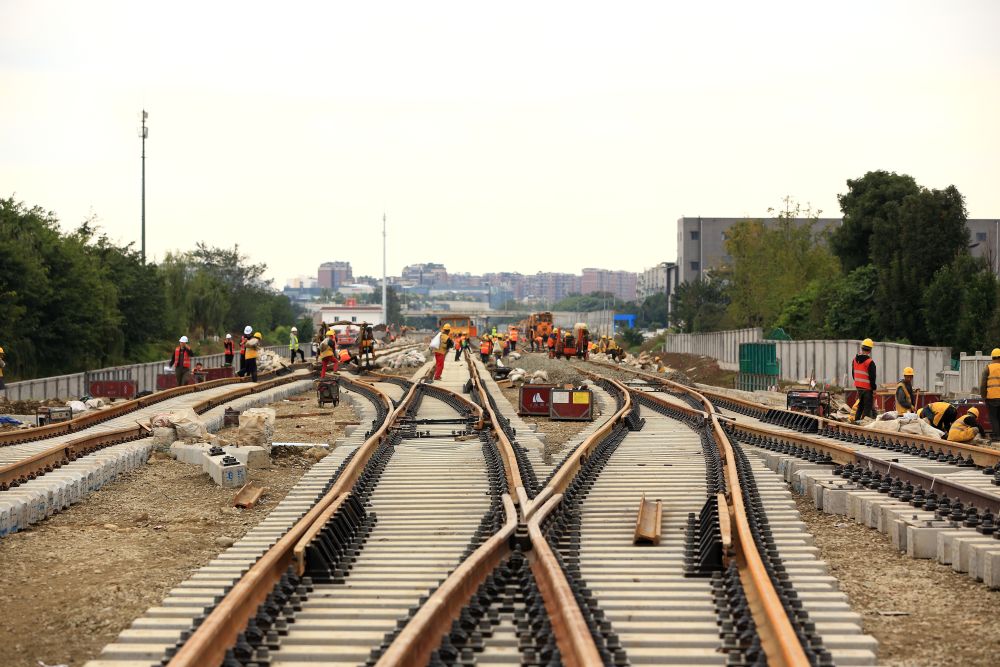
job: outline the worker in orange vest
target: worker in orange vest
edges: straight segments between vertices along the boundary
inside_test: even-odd
[[[481,360],[483,364],[488,363],[492,350],[492,343],[488,334],[484,334],[481,338],[480,347]]]
[[[191,370],[193,353],[188,344],[188,336],[180,337],[178,346],[176,347],[171,360],[171,365],[174,369],[178,387],[189,383],[192,378]]]
[[[510,351],[516,351],[517,343],[519,339],[519,330],[515,327],[511,327],[510,332]]]
[[[325,378],[327,370],[329,364],[332,363],[334,372],[339,371],[339,363],[336,354],[336,332],[332,329],[328,329],[319,346],[319,356],[322,363],[320,378]]]
[[[556,341],[558,337],[557,332],[553,332],[549,334],[547,342],[548,354],[548,358],[554,358],[555,354]]]
[[[875,363],[871,357],[871,352],[874,345],[873,341],[868,337],[861,343],[861,351],[854,359],[852,365],[852,375],[860,404],[857,416],[858,420],[866,416],[874,419],[876,415],[874,407],[874,390],[877,384]]]
[[[226,333],[224,344],[224,365],[228,367],[232,367],[234,356],[234,351],[235,345],[231,334]]]
[[[461,357],[461,354],[465,340],[465,334],[457,333],[455,339],[455,354],[454,361],[459,361]]]

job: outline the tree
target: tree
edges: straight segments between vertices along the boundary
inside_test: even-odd
[[[878,327],[878,318],[875,295],[877,282],[877,271],[872,265],[866,265],[835,281],[828,286],[828,296],[825,307],[826,313],[824,325],[825,337],[837,339],[848,338],[852,339],[870,337],[878,339],[884,338],[884,333]]]
[[[668,310],[669,300],[667,294],[660,292],[652,295],[648,297],[639,305],[637,315],[637,326],[648,328],[665,327],[669,325],[669,319]]]
[[[672,296],[671,324],[686,333],[720,330],[728,325],[726,310],[728,303],[721,283],[709,276],[704,280],[700,279],[680,284]]]
[[[876,227],[898,218],[900,202],[908,196],[917,193],[920,188],[911,176],[881,171],[873,171],[865,174],[861,179],[847,180],[848,192],[837,196],[843,215],[843,224],[831,234],[830,247],[840,260],[843,270],[848,273],[871,262],[872,237]]]
[[[951,347],[954,353],[993,349],[998,339],[996,309],[1000,284],[986,261],[966,255],[960,255],[949,265],[938,269],[924,294],[923,311],[929,336],[938,344]]]
[[[726,242],[727,253],[732,257],[728,290],[730,301],[729,311],[732,319],[739,326],[772,327],[788,302],[798,294],[804,286],[816,281],[829,281],[837,277],[839,269],[836,259],[828,249],[821,235],[823,230],[816,229],[819,212],[797,204],[790,198],[784,198],[785,209],[778,214],[774,223],[752,220],[742,221],[729,230]],[[805,223],[797,222],[800,217],[807,218]]]

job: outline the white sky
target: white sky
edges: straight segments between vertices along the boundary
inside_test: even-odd
[[[0,193],[55,211],[68,229],[93,212],[112,239],[138,242],[140,212],[139,109],[150,111],[147,151],[147,248],[154,258],[202,240],[215,245],[238,243],[256,261],[266,261],[279,288],[290,275],[313,274],[322,260],[350,260],[357,274],[381,275],[381,213],[389,215],[389,274],[418,261],[442,261],[450,271],[577,271],[586,266],[636,270],[676,257],[676,219],[682,215],[762,216],[787,193],[835,217],[845,180],[878,168],[908,173],[929,188],[955,184],[966,197],[970,217],[1000,217],[1000,2],[874,2],[427,3],[65,2],[0,0]]]

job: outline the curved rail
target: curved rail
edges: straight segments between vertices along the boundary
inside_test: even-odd
[[[375,391],[389,413],[380,427],[368,438],[328,492],[246,572],[180,648],[168,664],[172,667],[199,667],[222,664],[228,649],[234,645],[239,635],[290,566],[301,568],[301,554],[309,536],[314,537],[325,524],[324,517],[333,516],[329,509],[336,504],[343,503],[353,483],[361,473],[368,460],[386,436],[389,428],[404,412],[416,393],[416,386],[412,387],[396,409],[392,410],[392,402],[387,395],[365,383],[366,388]],[[341,381],[350,384],[356,381],[341,377]]]
[[[150,435],[147,428],[137,425],[91,435],[85,435],[67,442],[55,445],[14,463],[0,466],[0,490],[6,490],[36,478],[80,457],[106,447],[138,439]],[[304,379],[304,376],[292,373],[258,383],[251,387],[238,387],[224,394],[206,399],[193,405],[192,409],[199,414],[240,397],[253,393],[258,393],[294,381]],[[237,380],[226,379],[198,385],[199,389],[190,389],[191,385],[177,389],[182,390],[165,397],[169,398],[228,384],[241,384],[245,381],[241,378]],[[133,405],[116,417],[146,406],[134,405],[143,399],[127,402]],[[75,419],[74,430],[82,430],[94,424],[85,425]],[[150,402],[154,404],[165,399]],[[175,390],[165,390],[164,394]],[[90,417],[86,415],[78,419]]]

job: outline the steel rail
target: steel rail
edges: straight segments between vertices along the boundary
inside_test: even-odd
[[[149,435],[149,431],[144,427],[137,425],[80,437],[64,443],[58,444],[29,456],[24,459],[0,467],[0,491],[4,491],[38,477],[80,457],[106,447],[138,439]],[[195,412],[199,414],[237,398],[253,393],[258,393],[291,382],[305,378],[301,375],[289,374],[267,381],[259,382],[253,387],[239,387],[222,395],[209,398],[192,406]],[[242,380],[235,383],[225,379],[213,386],[223,386],[227,384],[242,384]],[[182,387],[185,391],[175,393],[172,397],[194,392],[186,387]],[[132,408],[129,412],[139,408]]]
[[[693,397],[701,403],[710,421],[720,455],[729,493],[725,496],[734,555],[741,581],[760,640],[761,647],[768,659],[768,664],[778,667],[795,666],[807,666],[809,661],[783,606],[754,540],[743,499],[742,489],[732,445],[720,422],[719,414],[709,398],[697,390],[663,378],[656,378],[658,382]],[[669,407],[684,410],[679,406],[668,403]],[[694,408],[688,408],[688,413],[698,413]]]
[[[264,601],[289,567],[295,564],[295,551],[306,532],[315,535],[320,529],[313,530],[318,520],[333,503],[340,501],[360,474],[371,455],[387,435],[388,429],[405,411],[415,394],[417,386],[412,387],[396,409],[392,411],[392,402],[387,395],[365,383],[366,388],[374,390],[388,411],[385,421],[362,445],[329,492],[325,495],[271,547],[256,562],[221,600],[167,664],[171,667],[200,667],[222,664],[228,648],[233,646],[250,619],[256,615],[258,606]],[[340,381],[350,383],[354,381],[342,377]]]
[[[451,573],[429,597],[386,650],[377,662],[375,667],[422,667],[428,664],[431,654],[440,646],[442,638],[485,580],[512,552],[512,543],[518,524],[518,517],[514,502],[508,493],[502,496],[506,519],[501,529],[482,544]]]

